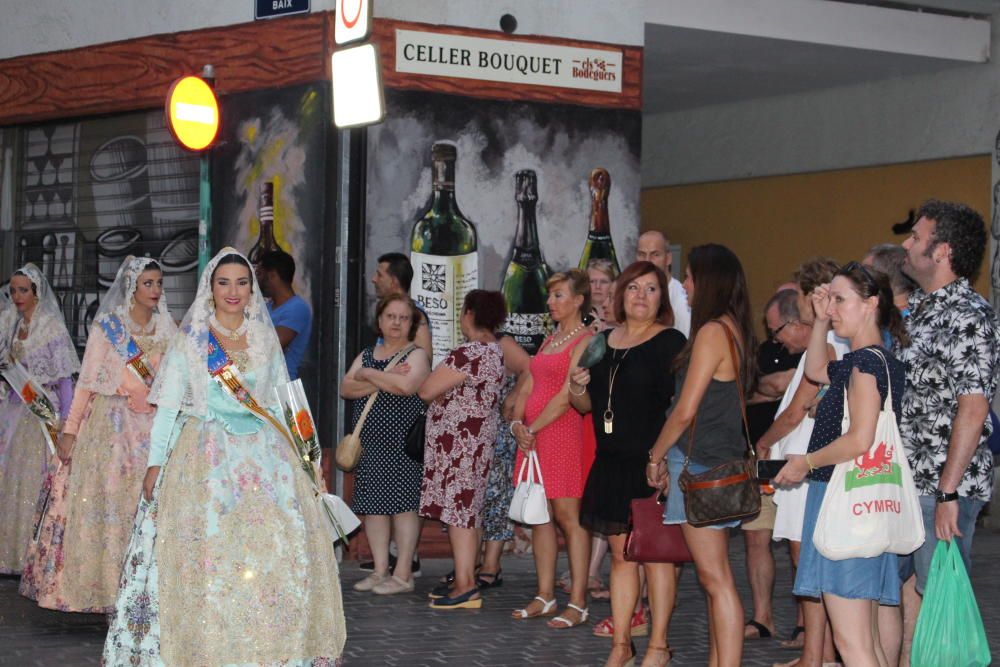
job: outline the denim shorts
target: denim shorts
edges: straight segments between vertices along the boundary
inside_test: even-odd
[[[674,447],[669,450],[667,457],[667,463],[670,481],[663,519],[663,524],[681,524],[687,522],[685,511],[683,494],[678,483],[679,478],[684,466],[685,455],[678,447]],[[689,473],[698,474],[709,470],[708,467],[691,461],[688,466]],[[740,519],[709,526],[707,528],[716,529],[732,528],[740,525]]]
[[[936,502],[934,496],[919,496],[925,529],[925,542],[915,553],[900,558],[900,577],[904,582],[916,573],[916,590],[922,595],[927,581],[927,576],[937,542],[935,531],[935,520]],[[964,497],[958,497],[958,528],[963,537],[955,537],[967,571],[971,574],[971,549],[977,518],[984,504],[981,500]]]
[[[830,560],[818,552],[814,545],[813,538],[819,513],[828,483],[811,480],[808,487],[803,526],[800,557],[793,590],[795,595],[804,597],[817,598],[825,593],[848,599],[859,599],[876,600],[881,604],[895,606],[899,604],[901,585],[898,568],[898,559],[895,554],[887,553],[869,558],[851,558],[840,560]]]

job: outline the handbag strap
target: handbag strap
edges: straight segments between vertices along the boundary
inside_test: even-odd
[[[880,350],[871,348],[866,348],[861,351],[867,351],[877,356],[883,363],[886,370],[887,395],[882,406],[882,412],[894,412],[892,397],[892,392],[891,375],[887,360]],[[845,384],[843,393],[844,397],[844,404],[842,420],[842,424],[849,423],[850,419],[847,382]]]
[[[741,368],[735,337],[727,324],[720,320],[711,320],[720,324],[726,333],[728,345],[736,376],[735,380],[738,394],[746,440],[751,457],[756,456],[750,437],[749,433],[744,390],[742,383]],[[697,409],[689,429],[689,440],[683,470],[687,470],[693,446],[697,420]]]
[[[538,484],[544,487],[540,463],[539,458],[538,460],[537,450],[533,450],[530,452],[531,464],[530,464],[534,469],[536,477],[537,475]]]
[[[368,398],[354,429],[351,434],[359,437],[365,421],[377,398],[381,390],[376,389]],[[384,371],[389,371],[403,358],[416,349],[417,345],[411,343],[395,354],[390,360]]]

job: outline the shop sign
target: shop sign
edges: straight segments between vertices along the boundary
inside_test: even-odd
[[[570,46],[474,37],[460,35],[396,29],[396,72],[510,83],[514,84],[547,86],[622,93],[623,55],[620,50]]]
[[[303,13],[308,13],[310,10],[310,0],[255,0],[255,20],[267,19]]]

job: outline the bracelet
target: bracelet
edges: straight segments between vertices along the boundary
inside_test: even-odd
[[[516,437],[516,435],[513,430],[514,425],[518,424],[523,425],[523,421],[521,420],[515,420],[510,423],[509,427],[509,431],[511,435],[511,436]]]
[[[805,460],[809,469],[810,472],[814,471],[815,469],[810,459],[810,455],[808,452],[805,456]]]
[[[573,382],[570,382],[568,389],[569,393],[574,396],[583,396],[587,391],[586,386],[582,385],[581,386],[582,391],[579,393],[573,392],[572,389]]]

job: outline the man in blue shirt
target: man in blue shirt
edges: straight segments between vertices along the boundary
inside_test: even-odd
[[[312,313],[308,304],[294,292],[292,286],[295,270],[295,261],[289,254],[278,249],[263,254],[255,268],[259,284],[264,296],[269,299],[269,312],[283,350],[290,379],[294,380],[298,378],[299,366],[308,346],[311,332]]]

